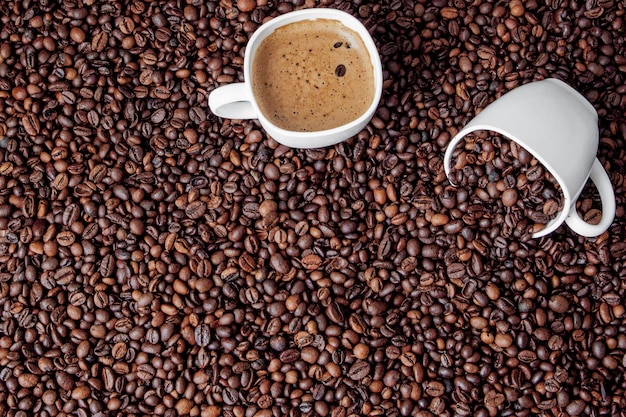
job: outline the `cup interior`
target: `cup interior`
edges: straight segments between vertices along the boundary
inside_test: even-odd
[[[446,162],[446,172],[452,185],[469,187],[481,196],[490,195],[494,200],[483,201],[486,205],[492,203],[506,207],[505,212],[510,212],[512,207],[522,207],[524,216],[533,223],[533,237],[539,237],[548,234],[560,226],[568,215],[571,205],[571,198],[559,175],[532,150],[507,136],[492,129],[477,129],[460,133],[452,144],[451,157]]]
[[[332,137],[338,135],[355,134],[359,132],[351,132],[356,126],[360,129],[370,120],[377,108],[382,94],[382,66],[376,46],[371,36],[363,24],[357,19],[348,13],[333,9],[308,9],[291,12],[277,17],[265,23],[253,34],[247,47],[244,60],[244,74],[253,106],[259,117],[261,124],[270,128],[272,134],[279,137],[300,138],[313,138],[325,135]],[[373,69],[374,94],[370,104],[358,117],[343,125],[329,129],[305,131],[285,129],[278,126],[269,119],[262,111],[252,89],[253,72],[252,70],[255,57],[261,43],[277,29],[286,25],[297,22],[317,19],[323,19],[339,21],[343,25],[357,33],[365,45],[368,52]]]

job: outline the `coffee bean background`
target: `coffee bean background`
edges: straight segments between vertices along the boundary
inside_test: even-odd
[[[626,408],[626,267],[625,195],[626,63],[624,1],[415,1],[207,0],[167,1],[26,0],[0,2],[0,414],[8,416],[376,416],[562,416],[620,416]],[[577,236],[564,227],[542,239],[506,239],[502,231],[516,224],[474,221],[485,214],[468,204],[469,192],[449,186],[441,162],[448,140],[484,106],[518,85],[548,77],[563,79],[586,96],[598,111],[600,136],[598,156],[609,173],[617,198],[617,219],[608,231],[595,239]],[[334,7],[354,14],[371,30],[381,53],[385,74],[383,100],[368,128],[335,148],[290,150],[269,139],[255,121],[218,120],[207,108],[207,94],[219,85],[242,80],[243,51],[250,34],[267,19],[301,7]],[[597,195],[587,186],[578,208],[588,220],[598,216]]]

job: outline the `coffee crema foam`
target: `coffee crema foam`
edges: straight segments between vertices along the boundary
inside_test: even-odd
[[[374,99],[374,71],[369,53],[361,37],[337,20],[317,19],[296,22],[280,27],[261,42],[256,52],[252,66],[251,82],[254,95],[262,113],[276,126],[291,131],[318,131],[330,129],[349,123],[366,112]]]

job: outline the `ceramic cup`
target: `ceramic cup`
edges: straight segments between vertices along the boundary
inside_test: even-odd
[[[260,26],[252,35],[246,47],[243,66],[244,82],[221,86],[211,92],[209,96],[209,105],[212,112],[219,117],[234,119],[258,119],[261,125],[270,136],[278,142],[284,145],[295,148],[312,148],[329,146],[345,140],[359,133],[372,118],[377,108],[382,92],[382,68],[380,58],[374,42],[365,26],[350,14],[338,10],[330,9],[314,8],[290,12],[272,19]],[[341,126],[329,129],[317,131],[292,131],[281,128],[272,123],[260,110],[257,100],[254,95],[251,82],[252,76],[252,64],[259,46],[263,40],[278,28],[291,23],[312,19],[326,19],[338,21],[358,34],[367,48],[373,68],[374,96],[372,102],[364,113],[350,122]],[[295,90],[293,94],[299,93]]]
[[[447,148],[444,158],[444,167],[449,179],[453,152],[458,143],[469,133],[484,130],[496,132],[517,143],[531,153],[554,177],[558,182],[564,198],[563,210],[541,230],[535,233],[532,237],[540,237],[551,233],[564,222],[575,232],[586,237],[598,236],[607,230],[614,219],[616,207],[614,192],[608,175],[596,156],[599,141],[598,120],[597,113],[593,107],[581,94],[565,83],[556,79],[546,79],[520,86],[498,98],[484,109],[454,136]],[[577,212],[575,204],[588,179],[592,181],[600,195],[602,207],[602,217],[598,224],[591,224],[583,220]]]

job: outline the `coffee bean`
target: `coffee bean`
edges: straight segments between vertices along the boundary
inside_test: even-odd
[[[426,383],[425,392],[428,395],[432,397],[440,397],[445,394],[445,389],[444,385],[440,382],[436,381],[430,381]]]
[[[346,73],[346,68],[342,63],[335,68],[335,75],[339,77],[343,77]]]
[[[289,349],[282,352],[281,352],[280,356],[280,360],[284,363],[290,363],[294,362],[300,358],[300,354],[297,350],[293,349]]]
[[[100,267],[100,274],[104,277],[109,277],[112,275],[114,268],[114,260],[113,256],[109,254],[110,255],[105,255],[101,262]]]
[[[577,399],[568,404],[565,408],[565,411],[570,415],[575,416],[579,415],[583,412],[585,407],[585,403],[581,400]]]
[[[135,28],[135,24],[131,17],[124,17],[120,20],[119,25],[119,27],[122,32],[123,33],[127,35],[132,33]]]
[[[314,339],[314,336],[306,332],[302,331],[297,333],[294,337],[294,342],[295,342],[297,346],[301,348],[309,345],[313,343]]]
[[[370,364],[362,360],[358,360],[351,366],[347,373],[348,377],[354,380],[361,380],[366,377],[369,373],[371,369]]]
[[[196,344],[203,347],[209,345],[211,338],[210,330],[209,326],[203,323],[195,328],[194,335]]]
[[[344,316],[343,312],[341,308],[336,302],[331,302],[327,308],[326,314],[331,321],[338,324],[342,324],[344,321]]]
[[[57,242],[58,242],[60,246],[68,246],[72,245],[75,241],[75,236],[73,232],[69,231],[61,231],[57,236]]]
[[[288,262],[281,254],[277,253],[270,257],[270,262],[272,266],[277,272],[285,274],[290,271],[289,270],[290,266]]]
[[[154,376],[156,371],[154,367],[151,365],[147,364],[143,364],[138,366],[137,372],[137,376],[142,380],[146,381],[150,381]]]
[[[201,201],[194,201],[187,206],[185,213],[190,219],[198,219],[202,217],[206,213],[207,207],[205,202]]]
[[[322,258],[319,256],[315,254],[310,254],[303,257],[301,262],[305,269],[310,270],[315,270],[319,268],[321,266],[322,262]]]
[[[464,266],[460,263],[453,263],[448,266],[446,270],[447,274],[450,279],[459,279],[465,276],[466,271]]]
[[[550,298],[548,305],[551,310],[557,313],[562,313],[566,312],[569,308],[570,303],[568,299],[562,295],[558,294]]]
[[[197,124],[200,124],[205,121],[206,117],[206,113],[205,112],[202,108],[198,107],[192,107],[189,112],[189,116],[191,120],[192,121]]]
[[[31,388],[35,386],[38,382],[38,380],[37,376],[32,374],[24,373],[25,374],[20,374],[18,378],[19,385],[25,388]]]
[[[31,136],[35,136],[40,133],[41,128],[39,120],[35,114],[31,112],[29,112],[22,117],[22,121],[23,127],[26,133]]]
[[[63,213],[63,224],[66,226],[70,226],[76,222],[79,218],[80,214],[79,207],[75,204],[69,204],[65,209]]]

